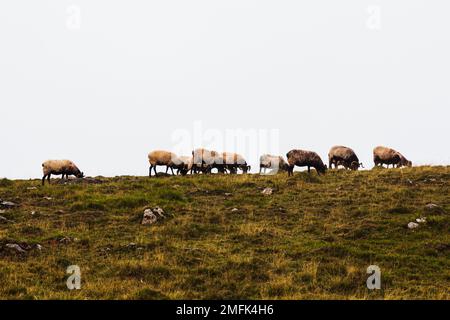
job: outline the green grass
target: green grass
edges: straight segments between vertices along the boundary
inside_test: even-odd
[[[300,172],[288,178],[286,173],[273,176],[245,175],[220,175],[152,178],[136,177],[102,178],[103,184],[40,185],[40,180],[18,181],[0,180],[0,198],[18,203],[19,207],[0,214],[11,222],[0,225],[0,298],[5,299],[449,299],[450,277],[450,217],[449,167],[416,167],[405,169],[380,169],[356,172],[334,171],[322,176]],[[80,266],[82,274],[82,290],[69,291],[66,286],[66,267],[74,264]],[[148,227],[140,224],[144,208],[160,205],[169,215]],[[382,272],[382,289],[371,291],[366,288],[367,266],[377,264]],[[41,244],[43,251],[34,249],[22,255],[4,249],[6,243]],[[413,231],[406,228],[407,223],[423,216],[427,216],[427,223]],[[444,211],[426,212],[425,204],[437,203]],[[260,193],[266,187],[274,188],[274,193],[268,197]],[[71,242],[60,242],[63,237],[71,238]]]

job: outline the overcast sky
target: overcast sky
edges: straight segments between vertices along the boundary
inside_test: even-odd
[[[372,148],[377,145],[388,145],[400,151],[415,164],[449,164],[450,72],[450,2],[446,0],[347,1],[223,0],[114,1],[110,0],[0,1],[0,177],[17,178],[33,178],[42,176],[41,163],[48,159],[71,159],[89,176],[146,175],[148,169],[147,154],[152,149],[165,149],[188,155],[192,147],[205,146],[221,151],[239,151],[256,167],[259,155],[267,152],[285,155],[292,148],[315,150],[325,160],[330,146],[337,144],[353,147],[366,167],[372,167]],[[242,132],[253,138],[233,144],[233,136]]]

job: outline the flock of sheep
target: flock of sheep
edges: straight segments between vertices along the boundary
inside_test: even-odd
[[[155,176],[157,173],[156,166],[166,166],[166,174],[170,168],[174,176],[174,169],[177,170],[176,174],[186,175],[188,172],[195,174],[200,172],[204,174],[211,173],[214,168],[220,173],[225,173],[236,174],[240,169],[243,173],[247,173],[251,168],[240,154],[225,152],[220,153],[216,151],[200,148],[192,151],[192,156],[178,156],[172,152],[159,150],[148,153],[149,169],[149,177],[151,177],[153,168]],[[329,165],[325,165],[320,157],[316,152],[294,149],[286,153],[287,161],[284,160],[282,156],[264,155],[260,156],[260,166],[259,174],[263,169],[266,173],[266,169],[287,171],[288,175],[293,175],[294,166],[307,167],[309,173],[312,166],[319,175],[325,173],[328,168],[342,166],[346,169],[357,170],[362,166],[354,151],[350,148],[342,146],[335,146],[330,149],[328,155]],[[42,184],[44,185],[46,178],[50,184],[50,175],[62,175],[62,179],[67,178],[71,175],[81,179],[85,176],[71,160],[48,160],[42,164],[43,172]],[[399,167],[404,166],[412,167],[412,162],[408,160],[399,152],[390,148],[379,146],[373,150],[373,158],[375,166],[390,165]]]

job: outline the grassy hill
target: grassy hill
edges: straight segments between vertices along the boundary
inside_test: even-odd
[[[450,275],[450,210],[449,167],[416,167],[405,169],[379,169],[357,172],[335,171],[322,176],[300,172],[289,178],[284,173],[273,176],[245,175],[218,175],[175,177],[124,177],[91,179],[63,184],[40,186],[39,180],[21,181],[0,180],[0,199],[15,202],[19,206],[1,211],[0,232],[0,299],[37,299],[223,299],[398,299],[404,298],[449,299]],[[70,291],[66,286],[66,268],[70,265],[80,265],[82,276],[82,289]],[[370,291],[366,288],[367,267],[374,264],[381,268],[382,289]],[[168,216],[152,225],[141,225],[143,210],[160,205]],[[427,221],[414,230],[407,229],[407,223],[426,216]],[[25,253],[9,248],[6,244],[19,244]],[[265,195],[260,192],[267,187],[273,188],[273,195]],[[440,208],[426,209],[428,203],[437,204]]]

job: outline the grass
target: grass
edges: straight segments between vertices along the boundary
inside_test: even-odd
[[[357,172],[333,171],[321,176],[299,172],[289,179],[285,173],[274,176],[244,175],[220,175],[152,178],[136,177],[101,178],[102,184],[55,184],[42,187],[39,180],[20,181],[0,180],[0,198],[18,203],[18,207],[0,214],[10,222],[0,224],[0,299],[446,299],[450,299],[449,167],[416,167],[405,169],[379,169]],[[140,224],[144,208],[160,206],[168,213],[168,218],[159,220],[156,224],[144,226]],[[82,273],[82,289],[70,291],[66,286],[66,268],[70,265],[79,265]],[[381,268],[382,290],[372,290],[366,288],[367,267],[374,264]],[[4,248],[7,243],[42,245],[43,250],[32,249],[23,255]],[[414,231],[406,228],[407,223],[423,216],[427,217],[427,222]],[[426,203],[437,203],[443,210],[427,212]],[[268,196],[260,193],[266,187],[273,187],[274,193]]]

